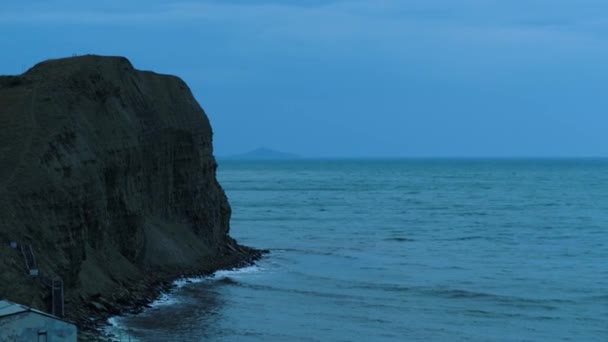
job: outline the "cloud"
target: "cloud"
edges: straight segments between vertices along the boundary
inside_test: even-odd
[[[224,47],[261,55],[273,54],[295,58],[308,58],[313,55],[328,59],[340,59],[346,56],[352,60],[369,58],[396,66],[411,62],[436,65],[436,71],[466,72],[468,68],[491,68],[501,64],[538,64],[555,62],[571,56],[608,54],[605,42],[608,25],[601,19],[608,10],[608,4],[595,0],[580,0],[576,3],[564,0],[529,0],[523,1],[469,0],[452,1],[444,0],[353,0],[345,1],[329,0],[301,1],[251,0],[181,1],[168,3],[164,1],[130,2],[126,5],[116,0],[109,0],[92,7],[81,2],[56,0],[45,4],[39,3],[17,9],[16,4],[0,14],[0,26],[36,26],[71,25],[79,27],[113,27],[155,29],[164,28],[197,31],[212,31],[225,38]]]
[[[296,18],[317,19],[346,17],[367,18],[373,21],[381,20],[435,24],[467,25],[488,27],[521,26],[537,27],[541,26],[570,28],[608,26],[603,19],[608,11],[608,2],[595,0],[580,0],[576,2],[564,0],[529,0],[523,1],[467,0],[454,1],[450,0],[351,0],[347,1],[333,0],[235,0],[179,1],[169,2],[156,0],[148,1],[133,1],[129,2],[110,0],[93,5],[87,2],[59,0],[29,2],[24,5],[13,0],[9,0],[0,16],[0,23],[50,23],[113,24],[117,23],[136,24],[208,20],[217,20],[269,19],[273,22],[284,22]]]

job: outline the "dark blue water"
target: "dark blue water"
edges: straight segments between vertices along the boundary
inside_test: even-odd
[[[124,336],[145,341],[559,341],[608,341],[608,161],[596,160],[395,160],[391,161],[360,161],[220,162],[219,177],[233,206],[232,233],[243,244],[272,249],[272,254],[256,266],[235,272],[220,272],[216,276],[191,283],[181,282],[180,287],[143,314],[115,319]]]

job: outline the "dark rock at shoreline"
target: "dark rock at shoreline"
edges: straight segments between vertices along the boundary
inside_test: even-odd
[[[238,267],[253,262],[261,256],[260,251],[238,245],[229,235],[231,208],[215,176],[217,165],[212,152],[212,132],[208,119],[184,82],[177,77],[136,70],[125,57],[83,56],[42,62],[20,76],[0,76],[0,239],[7,244],[0,248],[0,296],[47,311],[47,288],[26,274],[22,255],[8,247],[8,241],[16,241],[33,247],[41,274],[51,279],[62,279],[65,286],[66,316],[85,329],[95,329],[109,316],[122,312],[139,310],[171,287],[172,280],[183,276],[206,275],[218,269]]]

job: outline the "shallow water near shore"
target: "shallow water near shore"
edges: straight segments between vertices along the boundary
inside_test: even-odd
[[[270,249],[272,253],[253,266],[235,271],[221,271],[210,277],[178,281],[176,288],[139,315],[112,318],[116,339],[126,341],[537,341],[608,341],[608,160],[431,160],[321,161],[307,160],[257,162],[219,161],[218,177],[233,207],[232,234],[241,244]]]

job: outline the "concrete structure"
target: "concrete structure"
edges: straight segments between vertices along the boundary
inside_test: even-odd
[[[0,341],[15,342],[77,342],[77,329],[74,324],[44,312],[11,302],[0,299]]]

